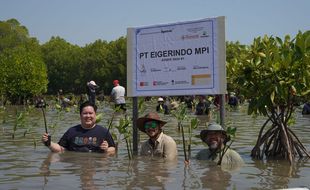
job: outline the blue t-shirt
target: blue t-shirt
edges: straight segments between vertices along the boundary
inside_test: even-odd
[[[71,151],[86,152],[104,152],[104,151],[100,149],[100,145],[105,139],[108,143],[110,147],[115,147],[115,144],[113,139],[111,135],[107,129],[101,126],[97,125],[94,127],[90,129],[85,129],[80,125],[76,125],[76,126],[69,128],[61,138],[58,143],[60,145],[63,147],[67,150]]]

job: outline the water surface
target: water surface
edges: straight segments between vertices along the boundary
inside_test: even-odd
[[[85,153],[67,152],[62,154],[52,153],[40,143],[41,135],[44,131],[44,124],[41,109],[32,109],[24,119],[24,126],[19,126],[15,134],[16,138],[12,139],[12,133],[16,117],[14,107],[8,107],[6,112],[0,112],[0,121],[6,121],[1,125],[0,142],[0,189],[79,189],[276,189],[292,187],[310,186],[310,165],[309,160],[296,161],[291,167],[287,161],[264,161],[253,160],[250,156],[250,152],[255,144],[260,126],[265,122],[266,118],[262,117],[253,118],[246,114],[246,105],[237,110],[227,110],[226,115],[226,122],[228,126],[237,127],[237,137],[231,147],[241,154],[245,162],[244,166],[237,168],[225,168],[206,161],[198,161],[192,158],[188,167],[184,165],[184,160],[182,142],[182,137],[176,126],[177,122],[172,116],[163,116],[167,123],[164,129],[165,133],[173,137],[177,142],[179,156],[177,162],[166,162],[153,158],[136,157],[132,160],[128,159],[125,142],[120,141],[118,154],[110,158],[97,153]],[[46,111],[48,125],[55,125],[54,129],[50,129],[53,141],[57,142],[63,133],[71,126],[79,123],[79,116],[73,107],[70,112],[58,112],[51,108]],[[303,117],[298,109],[296,113],[296,122],[292,128],[306,147],[310,149],[310,117]],[[104,119],[99,124],[106,126],[112,112],[110,107],[107,103],[100,106],[98,112],[105,112]],[[192,157],[201,149],[206,148],[199,138],[193,137]],[[195,136],[199,134],[200,130],[205,128],[206,116],[199,116],[201,123],[198,129],[194,131]],[[23,133],[29,126],[33,126],[24,138]],[[144,134],[140,134],[140,142],[147,138]],[[155,110],[155,105],[149,105],[148,110]],[[22,110],[21,106],[17,110]],[[118,114],[118,118],[123,116]],[[38,143],[35,147],[34,142]]]

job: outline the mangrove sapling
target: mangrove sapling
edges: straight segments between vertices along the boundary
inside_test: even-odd
[[[130,117],[125,114],[124,113],[124,118],[120,118],[119,123],[118,125],[113,125],[113,123],[116,113],[118,113],[119,112],[121,108],[120,107],[116,107],[112,115],[111,119],[108,120],[108,131],[110,131],[110,129],[115,128],[118,130],[119,135],[121,135],[124,137],[126,144],[127,151],[129,159],[132,159],[132,154],[131,137],[131,133],[130,123],[132,122],[132,118],[131,120]],[[117,135],[113,134],[113,137],[117,139],[117,140],[117,142],[119,138],[116,138],[116,136]]]
[[[234,141],[235,136],[236,132],[237,129],[234,127],[228,127],[226,130],[227,138],[228,140],[227,141],[231,140],[230,141],[229,145],[225,145],[223,149],[221,150],[218,163],[217,164],[217,165],[221,165],[222,161],[223,158],[228,149],[229,149]]]
[[[2,130],[3,134],[4,132],[4,128],[5,130],[4,125],[7,121],[7,116],[8,114],[5,106],[0,106],[0,115],[2,115],[2,120],[1,124],[3,125]]]
[[[38,127],[38,124],[36,123],[31,124],[33,125],[29,125],[29,126],[24,132],[23,136],[26,137],[27,134],[31,134],[32,139],[33,139],[34,148],[36,148],[37,144],[37,141],[36,136],[32,133],[31,133],[31,129],[34,128]]]
[[[12,138],[13,139],[15,138],[15,134],[18,128],[24,128],[25,126],[25,112],[23,111],[19,112],[18,113],[17,108],[15,108],[15,120],[13,129]]]
[[[55,107],[57,114],[58,120],[63,120],[64,115],[62,106],[57,103],[56,102]]]
[[[134,157],[132,157],[133,154],[131,142],[131,133],[132,133],[131,129],[131,125],[130,123],[132,122],[130,118],[128,118],[130,117],[125,115],[124,118],[121,118],[118,126],[115,126],[117,129],[120,135],[123,135],[124,139],[125,139],[126,145],[128,156],[130,160]]]
[[[12,138],[15,139],[15,135],[17,130],[20,128],[21,128],[25,129],[23,133],[23,137],[27,137],[26,136],[36,124],[28,125],[26,125],[27,115],[29,115],[29,111],[34,108],[30,106],[26,107],[25,108],[23,111],[18,112],[16,107],[15,110],[15,120],[13,129]],[[33,140],[34,146],[35,148],[37,144],[35,136],[32,134],[31,136]]]
[[[108,132],[113,126],[113,122],[117,112],[119,112],[121,108],[120,107],[116,107],[115,109],[114,107],[113,115],[112,113],[111,119],[108,120]]]
[[[145,109],[146,111],[145,100],[143,98],[139,98],[138,101],[138,113],[140,114],[144,113]]]
[[[117,108],[115,108],[112,115],[110,119],[109,118],[107,122],[108,124],[107,129],[108,129],[106,134],[108,134],[113,126],[114,119],[117,111],[121,110],[120,109],[118,106]],[[103,114],[99,113],[101,114],[96,115],[96,123],[99,123],[103,118]],[[115,137],[116,139],[116,135],[112,133],[111,133],[114,139]],[[116,144],[116,151],[118,148],[118,144]]]
[[[102,113],[98,114],[96,114],[96,123],[99,123],[103,118],[104,114]]]
[[[5,124],[7,120],[6,121],[7,117],[7,110],[5,106],[0,106],[0,113],[2,116],[2,122],[0,123]]]
[[[131,140],[132,128],[131,126],[132,120],[125,112],[124,117],[125,118],[120,118],[119,123],[119,124],[114,126],[113,123],[116,113],[117,113],[122,109],[119,107],[115,107],[111,119],[108,120],[108,130],[112,129],[110,128],[115,128],[118,130],[119,136],[123,136],[124,140],[125,139],[127,151],[129,159],[132,159],[133,157],[133,153]],[[143,113],[145,110],[144,99],[140,98],[138,100],[138,111],[139,113]],[[113,132],[112,135],[118,142],[120,138],[117,138],[117,137]]]
[[[197,128],[199,124],[199,121],[197,117],[193,118],[192,118],[190,122],[190,125],[188,129],[189,138],[188,151],[188,156],[190,159],[191,155],[191,151],[192,137],[192,130]]]
[[[189,161],[189,160],[186,149],[186,143],[185,138],[183,125],[183,121],[187,119],[187,108],[185,104],[183,103],[182,103],[179,108],[179,109],[173,111],[172,114],[177,120],[178,122],[178,129],[181,129],[182,139],[183,145],[183,149],[184,153],[185,161]]]

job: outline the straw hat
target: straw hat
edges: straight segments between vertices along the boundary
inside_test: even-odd
[[[137,119],[137,126],[140,131],[145,132],[144,123],[148,121],[153,121],[151,120],[158,121],[160,123],[160,127],[161,127],[167,123],[167,122],[160,120],[160,118],[158,114],[156,113],[152,113],[152,112],[147,114],[143,117],[141,117]]]

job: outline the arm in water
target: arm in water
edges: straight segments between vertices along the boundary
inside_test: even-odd
[[[62,152],[66,149],[65,148],[61,146],[57,143],[55,143],[51,141],[51,137],[48,133],[44,133],[42,137],[42,143],[43,143],[53,152]],[[48,144],[48,141],[50,141],[50,145],[49,146],[45,144]]]

